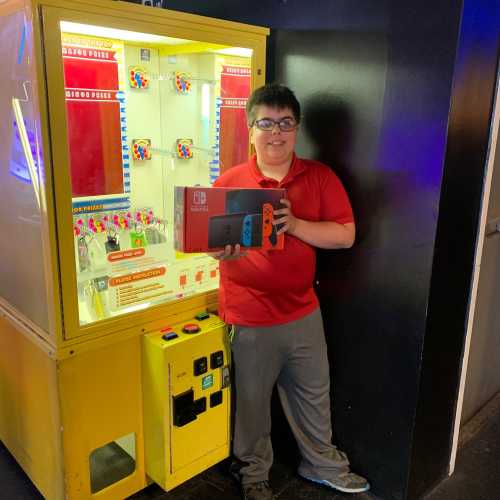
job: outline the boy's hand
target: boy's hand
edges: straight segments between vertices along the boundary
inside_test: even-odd
[[[291,202],[287,199],[281,199],[280,202],[287,207],[273,211],[275,216],[281,216],[273,220],[273,225],[282,225],[276,234],[281,234],[287,232],[290,234],[294,234],[295,229],[297,225],[298,219],[293,215]]]
[[[217,260],[233,260],[242,257],[246,255],[246,251],[241,251],[241,247],[238,243],[233,247],[230,245],[226,245],[224,250],[219,252],[210,252],[207,254]]]

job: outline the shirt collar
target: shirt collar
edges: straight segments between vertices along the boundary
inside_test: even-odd
[[[306,169],[305,165],[294,153],[293,156],[289,171],[285,177],[279,182],[277,180],[264,176],[260,170],[257,164],[256,154],[252,155],[249,162],[250,168],[253,175],[256,180],[262,187],[266,186],[283,187],[290,183],[301,173]]]

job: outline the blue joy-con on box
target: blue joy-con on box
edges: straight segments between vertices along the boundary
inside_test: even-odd
[[[245,247],[258,247],[262,245],[262,217],[263,217],[261,213],[253,214],[247,214],[244,218],[242,223],[241,244]]]
[[[243,246],[249,247],[252,246],[252,216],[253,215],[249,214],[244,217],[243,221],[242,230],[242,237],[241,239]]]

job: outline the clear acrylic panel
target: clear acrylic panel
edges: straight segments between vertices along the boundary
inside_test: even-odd
[[[224,169],[245,160],[248,155],[248,137],[244,109],[250,91],[251,50],[102,27],[61,22],[62,43],[73,209],[73,223],[80,323],[86,324],[218,288],[218,262],[204,254],[178,254],[173,247],[174,186],[209,186]]]
[[[0,136],[2,140],[0,151],[0,223],[2,238],[0,249],[0,296],[45,331],[49,331],[47,288],[44,266],[42,216],[45,210],[42,185],[44,176],[41,150],[40,119],[36,96],[37,85],[33,67],[33,35],[31,25],[24,10],[0,15],[0,57],[4,67],[0,95],[0,108],[2,115],[0,122]]]

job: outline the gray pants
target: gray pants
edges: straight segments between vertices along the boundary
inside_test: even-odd
[[[236,458],[243,463],[240,473],[243,484],[266,480],[273,461],[273,452],[270,438],[271,426],[271,393],[276,382],[283,409],[296,440],[302,456],[299,473],[305,476],[320,479],[332,479],[340,473],[349,470],[349,463],[346,456],[332,445],[329,367],[321,315],[319,309],[305,317],[287,324],[268,327],[254,327],[236,326],[232,346],[235,370],[236,406],[233,452]]]

